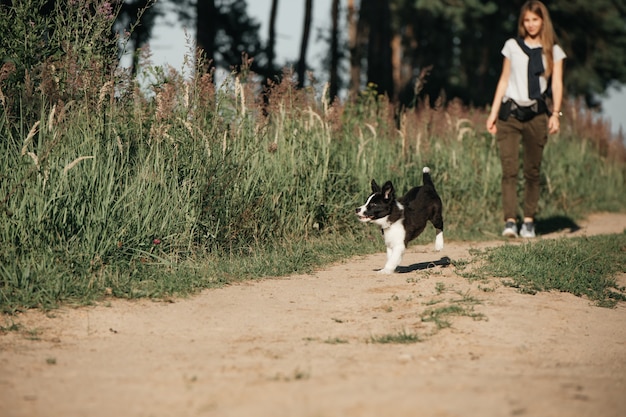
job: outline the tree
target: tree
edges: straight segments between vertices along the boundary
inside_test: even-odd
[[[509,2],[497,2],[489,0],[468,0],[464,2],[449,0],[436,1],[422,0],[395,0],[394,33],[403,33],[403,56],[414,62],[408,67],[421,68],[432,63],[434,67],[424,92],[432,97],[444,89],[448,97],[461,97],[467,104],[484,105],[489,103],[499,76],[503,58],[500,51],[507,38],[516,36],[519,11],[525,0],[516,0]],[[597,95],[603,93],[614,82],[626,82],[626,26],[626,5],[624,1],[599,0],[592,3],[581,0],[560,0],[547,4],[560,42],[568,55],[564,77],[565,88],[569,95],[585,97],[589,106],[597,106]]]
[[[397,63],[401,68],[397,69],[400,91],[399,100],[405,104],[413,102],[414,83],[425,70],[432,67],[426,82],[422,87],[422,92],[434,100],[444,91],[447,97],[458,97],[467,102],[489,102],[493,93],[491,87],[484,87],[490,80],[497,79],[502,61],[500,57],[492,58],[492,51],[499,51],[506,36],[493,35],[491,28],[504,28],[513,30],[517,24],[507,17],[511,12],[504,6],[498,8],[493,1],[470,0],[463,2],[448,0],[438,2],[426,1],[397,0],[395,3],[396,11],[393,22],[394,32],[401,34]],[[502,13],[503,17],[494,17],[493,13]],[[499,26],[493,22],[502,22]]]
[[[331,30],[330,59],[329,94],[331,103],[336,98],[339,92],[339,63],[340,59],[339,46],[339,0],[332,0],[331,13],[331,19],[332,23]],[[353,0],[351,0],[352,4]]]
[[[596,107],[600,105],[597,95],[602,95],[615,83],[626,83],[626,14],[626,0],[597,0],[592,2],[578,1],[560,1],[550,4],[550,9],[555,25],[559,39],[567,54],[565,77],[564,81],[567,92],[576,96],[584,96],[589,107]]]
[[[156,19],[163,14],[161,10],[155,3],[156,0],[131,0],[122,2],[114,27],[115,31],[119,33],[125,30],[130,31],[129,43],[133,52],[131,64],[131,70],[134,75],[138,71],[139,56],[138,52],[140,48],[148,42],[152,35],[152,31],[154,27]]]
[[[296,69],[296,72],[298,80],[298,87],[300,88],[304,87],[305,82],[306,62],[306,55],[308,47],[310,32],[311,28],[313,0],[305,0],[305,12],[302,36],[300,51],[300,54]]]
[[[215,3],[215,0],[197,0],[196,7],[196,48],[203,52],[206,63],[205,71],[211,73],[215,65],[215,56],[217,28],[217,21],[218,15]]]
[[[367,28],[368,33],[367,52],[367,82],[373,84],[378,92],[392,97],[394,92],[392,74],[391,51],[391,21],[390,0],[370,0],[362,2],[361,7],[360,16]]]
[[[278,8],[278,0],[272,0],[268,29],[268,43],[266,47],[266,51],[268,63],[267,64],[269,70],[274,71],[275,61],[275,54],[276,32],[275,28]]]
[[[435,99],[444,91],[447,97],[459,97],[466,103],[481,106],[490,103],[499,75],[502,63],[501,49],[506,39],[516,35],[519,10],[525,0],[498,1],[492,0],[347,0],[347,23],[349,90],[353,97],[363,86],[363,80],[374,83],[379,91],[400,102],[413,102],[414,85],[419,76],[433,66],[421,93]],[[568,54],[564,82],[568,95],[585,97],[590,106],[598,105],[598,99],[614,82],[626,83],[626,5],[625,0],[555,0],[548,3],[560,43]],[[198,43],[218,67],[229,69],[240,64],[242,52],[254,59],[251,69],[266,78],[276,79],[280,76],[275,59],[275,28],[278,0],[271,2],[269,36],[265,46],[258,41],[258,23],[246,15],[246,0],[169,0],[179,5],[182,16],[191,19],[197,17]],[[331,31],[328,37],[331,96],[335,96],[339,89],[341,48],[339,44],[340,34],[337,22],[340,0],[332,0]],[[303,84],[306,67],[305,50],[309,44],[310,21],[305,10],[305,18],[301,48],[297,69],[299,82]],[[313,0],[305,0],[309,12]],[[147,0],[134,0],[131,4],[139,4]],[[138,36],[141,43],[145,36]]]
[[[355,0],[348,0],[347,15],[348,39],[348,43],[350,66],[349,64],[350,72],[349,92],[351,97],[356,97],[361,86],[361,69],[362,53],[363,47],[366,43],[365,36],[366,38],[365,30],[364,19],[360,19],[360,15],[355,5]]]
[[[253,58],[252,70],[263,75],[271,75],[277,72],[268,67],[268,57],[258,38],[260,24],[247,14],[247,4],[245,0],[170,0],[175,6],[180,20],[185,24],[193,23],[196,28],[196,45],[203,57],[209,61],[211,68],[215,67],[231,69],[240,67],[244,55]],[[189,10],[194,10],[190,14]]]

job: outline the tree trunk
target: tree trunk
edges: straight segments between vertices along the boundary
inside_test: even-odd
[[[196,9],[196,45],[200,53],[207,60],[203,64],[204,69],[208,72],[215,66],[214,60],[215,48],[216,27],[217,23],[217,11],[215,5],[215,0],[197,0]]]
[[[390,99],[393,98],[394,91],[392,70],[391,41],[391,14],[389,4],[389,0],[371,0],[365,3],[369,3],[368,9],[366,14],[370,30],[369,34],[368,53],[368,83],[372,83],[376,85],[378,93],[387,95]]]
[[[306,61],[306,57],[308,46],[311,27],[312,15],[313,0],[305,0],[305,13],[301,45],[300,52],[300,56],[298,62],[296,71],[298,80],[298,87],[303,88],[305,83]]]
[[[393,84],[396,88],[393,89],[395,95],[392,98],[395,103],[398,98],[398,87],[402,85],[402,39],[401,35],[397,34],[393,36],[391,43],[392,67],[392,74]]]
[[[330,53],[331,57],[330,61],[330,72],[329,93],[331,102],[337,97],[339,90],[339,35],[339,0],[332,0],[331,18],[332,22],[331,43]],[[354,1],[350,0],[350,4]]]
[[[275,50],[276,37],[275,32],[275,28],[277,15],[278,5],[278,0],[272,0],[272,4],[270,14],[269,24],[268,43],[267,47],[268,69],[269,74],[274,72]]]
[[[349,93],[351,97],[356,97],[361,87],[361,43],[360,41],[364,36],[363,32],[364,28],[364,20],[361,16],[357,16],[357,13],[354,0],[348,0],[347,15],[348,39],[348,44],[350,60],[350,70]]]

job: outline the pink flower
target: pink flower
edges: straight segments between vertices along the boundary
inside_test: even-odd
[[[103,2],[98,9],[98,14],[102,16],[104,19],[109,20],[113,20],[115,16],[113,14],[113,8],[110,2],[106,1],[108,2]]]
[[[161,240],[157,238],[153,239],[153,244],[155,245],[159,245],[161,242]]]

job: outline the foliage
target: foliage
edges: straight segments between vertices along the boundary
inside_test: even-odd
[[[517,35],[517,16],[524,1],[496,2],[489,0],[462,1],[396,0],[391,2],[398,11],[394,18],[395,33],[403,33],[405,64],[417,69],[434,64],[433,71],[424,90],[425,94],[435,97],[444,89],[449,97],[460,97],[464,102],[482,106],[490,103],[499,76],[502,63],[501,49],[506,39]],[[573,97],[585,97],[587,104],[597,105],[597,96],[602,94],[615,82],[626,83],[626,58],[622,52],[626,46],[626,7],[609,0],[591,3],[582,1],[558,1],[547,3],[559,41],[568,56],[564,76],[565,92]]]
[[[422,93],[434,100],[444,91],[448,97],[462,99],[464,103],[481,106],[490,104],[501,69],[502,61],[501,49],[507,38],[516,36],[518,14],[524,0],[501,2],[490,0],[453,1],[411,0],[389,0],[384,2],[361,2],[359,27],[347,28],[366,32],[350,54],[355,54],[350,65],[361,65],[359,57],[367,57],[362,73],[365,86],[372,81],[382,91],[406,104],[411,102],[416,75],[426,68],[433,67]],[[626,46],[626,9],[622,1],[603,0],[596,2],[560,0],[547,3],[560,42],[568,56],[564,78],[566,93],[572,97],[584,97],[587,105],[597,106],[599,97],[615,83],[626,83],[626,55],[622,53]],[[227,70],[237,64],[242,51],[255,60],[255,72],[273,78],[272,68],[266,68],[268,50],[273,50],[274,45],[259,46],[258,32],[245,13],[246,2],[242,0],[217,2],[220,6],[214,25],[221,30],[216,39],[216,48],[224,58],[218,65]],[[398,48],[392,51],[390,35],[395,34],[394,42]],[[397,62],[391,59],[392,54],[397,57]],[[200,19],[208,23],[210,19]]]
[[[281,74],[271,66],[269,49],[274,49],[274,45],[263,45],[259,40],[259,32],[260,24],[253,16],[249,16],[247,12],[247,2],[243,0],[212,0],[204,3],[199,1],[181,0],[171,0],[181,21],[186,25],[196,23],[196,44],[201,48],[209,66],[214,66],[229,71],[234,67],[239,67],[244,54],[254,59],[249,63],[254,71],[272,79]],[[189,9],[195,9],[195,13],[189,13]]]
[[[2,59],[0,101],[10,110],[13,117],[20,117],[31,123],[36,120],[43,106],[62,101],[81,100],[85,101],[98,96],[98,89],[104,84],[105,78],[117,67],[117,37],[112,35],[112,28],[118,11],[112,3],[106,0],[72,1],[25,0],[16,2],[12,6],[0,5],[0,30],[3,35],[3,41],[0,45],[0,55]]]
[[[558,31],[559,39],[562,43],[568,56],[567,60],[565,82],[566,91],[573,95],[586,97],[589,104],[597,104],[597,96],[603,94],[615,83],[626,83],[626,56],[622,53],[626,48],[626,2],[622,1],[600,0],[592,3],[583,1],[565,1],[561,0],[550,5],[552,16]]]
[[[381,12],[369,13],[371,3],[363,2],[361,30],[375,29],[382,24],[385,28],[371,33],[386,37],[378,39],[384,45],[390,45],[389,32],[395,34],[394,43],[399,48],[392,53],[398,60],[391,60],[392,50],[384,49],[368,55],[365,50],[377,42],[360,42],[352,53],[369,60],[363,67],[363,75],[370,74],[363,84],[374,82],[393,99],[407,104],[412,103],[417,75],[427,68],[432,68],[426,83],[421,90],[422,96],[435,100],[444,90],[447,97],[461,99],[464,103],[479,106],[488,105],[491,101],[502,63],[501,49],[506,39],[516,35],[517,16],[523,1],[497,2],[490,0],[454,1],[408,0],[389,0],[380,4],[389,16],[389,22],[381,22]],[[14,2],[3,0],[0,4],[0,29],[4,35],[0,47],[0,58],[17,66],[10,71],[13,83],[21,83],[59,65],[56,61],[60,59],[72,60],[86,51],[80,45],[89,40],[92,48],[112,52],[108,47],[115,42],[111,22],[97,18],[104,12],[117,17],[114,27],[118,33],[133,26],[123,44],[124,50],[131,42],[134,48],[133,70],[137,69],[138,49],[147,42],[163,9],[149,0],[117,2],[113,0],[29,0]],[[601,96],[614,84],[626,83],[626,55],[622,53],[626,46],[626,7],[620,2],[605,0],[594,2],[560,0],[548,3],[560,43],[568,55],[564,80],[567,94],[572,97],[584,97],[587,105],[597,107]],[[259,22],[247,13],[247,2],[243,0],[211,0],[212,8],[198,8],[206,3],[184,0],[169,0],[185,26],[196,21],[197,44],[205,48],[207,63],[228,71],[240,65],[243,53],[249,58],[253,71],[271,80],[278,80],[281,72],[275,70],[272,57],[275,46],[259,42]],[[79,60],[81,70],[86,70],[87,60]],[[71,31],[55,31],[53,27],[69,27]],[[350,65],[360,65],[360,59],[354,59]],[[104,61],[103,71],[112,71]],[[64,74],[56,74],[62,84]],[[18,97],[4,91],[6,97]]]
[[[289,70],[261,96],[263,84],[243,62],[241,71],[216,86],[211,75],[192,67],[188,79],[174,70],[154,67],[146,58],[139,65],[151,75],[148,87],[126,71],[104,71],[112,55],[101,47],[77,49],[78,63],[90,62],[89,66],[75,69],[75,60],[58,58],[54,70],[31,79],[32,89],[5,77],[0,82],[0,89],[12,95],[0,104],[0,309],[6,311],[34,307],[50,308],[61,302],[87,302],[110,295],[121,297],[160,296],[185,293],[239,279],[309,271],[315,266],[348,256],[380,249],[380,232],[360,224],[352,213],[368,194],[371,179],[392,180],[400,193],[421,182],[422,166],[429,165],[445,206],[446,233],[449,239],[492,238],[500,226],[499,163],[494,139],[483,130],[485,113],[452,100],[449,104],[422,102],[413,110],[398,115],[392,103],[369,88],[353,101],[330,105],[325,94],[314,88],[297,89]],[[560,137],[553,138],[547,147],[541,205],[543,218],[559,216],[573,220],[594,210],[622,210],[626,205],[626,154],[623,145],[599,134],[607,129],[601,121],[586,117],[572,106]],[[82,28],[84,36],[104,37],[105,23],[90,22],[94,31]],[[417,242],[430,242],[433,236],[427,231]],[[37,113],[26,95],[39,103]],[[94,45],[85,38],[81,45]]]

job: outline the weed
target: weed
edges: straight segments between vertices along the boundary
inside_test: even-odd
[[[470,294],[469,290],[465,291],[467,292],[463,292],[457,291],[456,293],[462,298],[455,300],[451,300],[451,302],[459,304],[474,305],[480,304],[482,301],[478,299]]]
[[[431,307],[426,309],[420,316],[423,322],[431,322],[435,324],[437,330],[439,330],[451,327],[452,324],[449,318],[453,316],[462,316],[469,317],[475,320],[481,320],[485,318],[483,314],[474,312],[474,306],[482,302],[470,294],[469,291],[460,292],[455,293],[461,297],[457,299],[452,299],[447,302],[443,300],[432,300],[425,304],[429,306],[444,304],[437,307]]]
[[[293,374],[293,379],[296,380],[305,380],[310,378],[310,372],[301,370],[299,368],[295,370]]]
[[[493,292],[495,291],[495,287],[491,287],[487,286],[478,285],[478,289],[484,292]]]
[[[451,323],[448,319],[448,317],[453,315],[457,316],[464,315],[465,311],[463,307],[456,305],[448,305],[441,307],[428,309],[421,315],[422,321],[427,322],[434,322],[438,330],[450,327]]]
[[[386,344],[407,344],[420,342],[423,340],[415,333],[409,333],[404,329],[396,333],[377,336],[371,336],[369,340],[371,343]]]
[[[349,343],[347,339],[343,339],[338,337],[333,337],[335,338],[329,338],[324,341],[324,343],[331,344],[345,344]]]
[[[433,299],[426,301],[424,304],[428,306],[433,305],[435,305],[444,302],[444,300],[442,299]]]
[[[308,380],[311,376],[310,372],[299,369],[301,368],[296,368],[291,375],[286,375],[282,373],[278,373],[271,379],[277,381],[282,381],[286,382],[302,380]]]
[[[24,333],[25,339],[33,341],[37,341],[41,340],[41,333],[42,333],[40,329],[35,328],[35,329],[26,330]]]
[[[469,317],[475,320],[482,320],[486,317],[481,313],[475,313],[473,307],[471,307],[456,304],[452,304],[426,310],[421,316],[423,322],[433,322],[438,330],[439,330],[451,327],[450,317],[455,316],[462,316]]]
[[[23,326],[19,323],[14,323],[16,322],[11,321],[11,324],[7,326],[0,326],[0,332],[11,332],[15,331],[16,332],[21,330]]]

